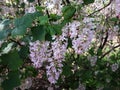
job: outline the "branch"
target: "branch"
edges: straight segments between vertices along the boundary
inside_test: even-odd
[[[41,5],[40,0],[38,0],[38,5],[40,6]]]
[[[48,16],[49,19],[50,17],[50,15],[48,10],[46,8],[46,13]]]
[[[68,0],[66,0],[67,4],[70,4],[70,1]]]
[[[103,49],[107,41],[108,37],[108,30],[106,33],[106,36],[103,43],[100,47],[102,49]]]
[[[113,0],[109,0],[111,1],[105,6],[101,8],[90,14],[87,16],[90,16],[96,13],[97,12],[101,11],[102,10],[108,6],[110,5]]]
[[[102,35],[102,39],[100,40],[102,40],[100,44],[99,49],[101,49],[102,50],[106,44],[108,39],[108,31],[107,29],[105,33],[106,35],[104,39]],[[108,23],[107,20],[108,20],[108,16],[105,21],[107,23]],[[98,56],[98,51],[97,54]],[[105,26],[105,23],[104,24]],[[102,31],[103,31],[103,30],[102,29]]]
[[[120,44],[116,46],[109,50],[109,51],[102,55],[100,59],[104,58],[105,56],[115,49],[119,47],[120,47]]]
[[[66,5],[64,0],[62,0],[63,5]]]
[[[11,41],[16,43],[20,46],[24,46],[24,45],[20,43],[20,42],[13,39],[10,39]]]

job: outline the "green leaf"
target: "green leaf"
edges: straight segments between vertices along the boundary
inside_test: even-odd
[[[24,43],[29,44],[30,41],[31,43],[31,36],[29,35],[25,35],[22,39],[21,37],[21,41],[26,42]]]
[[[99,48],[97,51],[97,55],[99,56],[102,55],[102,49]]]
[[[26,29],[28,29],[24,26],[20,27],[15,27],[17,28],[13,29],[12,34],[12,36],[23,35],[26,33]]]
[[[62,74],[66,76],[67,77],[71,76],[72,75],[72,71],[70,66],[66,65],[64,65]]]
[[[83,0],[84,4],[87,5],[93,3],[94,3],[95,0]]]
[[[13,88],[19,86],[20,84],[20,80],[19,75],[20,75],[18,71],[13,71],[15,72],[9,72],[8,77],[8,79],[4,80],[2,84],[2,86],[4,89],[5,90],[13,90]]]
[[[61,16],[54,14],[50,14],[50,21],[56,21],[62,18],[61,17]]]
[[[94,56],[95,55],[94,51],[94,47],[93,47],[88,50],[90,51],[88,51],[91,56]]]
[[[27,15],[25,15],[25,16],[21,18],[15,19],[14,24],[16,28],[12,31],[12,36],[20,35],[24,35],[26,32],[28,27],[30,27],[32,23],[32,19],[29,14]]]
[[[11,21],[8,19],[6,19],[2,21],[1,24],[4,24],[5,26],[10,24]]]
[[[62,25],[61,24],[57,24],[53,26],[53,28],[57,35],[58,35],[62,34]]]
[[[79,81],[74,81],[74,83],[71,83],[70,86],[73,90],[74,89],[78,88],[79,84]]]
[[[2,30],[4,31],[0,31],[0,40],[2,40],[6,39],[11,32],[11,30]]]
[[[46,31],[43,26],[36,26],[38,27],[33,27],[31,31],[32,31],[33,40],[35,41],[36,40],[45,40],[45,37]]]
[[[50,34],[51,36],[56,34],[55,30],[54,30],[53,26],[50,25],[47,27],[48,31],[46,32],[50,32]]]
[[[9,28],[9,25],[11,21],[8,19],[3,20],[0,24],[0,31],[5,30]]]
[[[22,36],[27,32],[27,28],[31,27],[33,20],[40,15],[41,15],[41,14],[37,12],[35,13],[31,13],[33,14],[29,13],[24,16],[20,18],[15,19],[14,23],[15,27],[15,28],[12,32],[12,36],[15,37],[18,35]]]
[[[63,13],[64,19],[68,19],[72,18],[75,12],[76,12],[76,8],[72,6],[65,6],[62,11]]]
[[[2,50],[2,54],[6,54],[11,50],[14,43],[10,43],[6,46],[8,47],[6,47]]]
[[[3,20],[0,24],[0,40],[6,39],[9,34],[10,34],[11,30],[9,30],[9,25],[11,21],[8,19]]]
[[[23,62],[20,58],[17,51],[15,51],[17,50],[13,51],[7,54],[3,54],[1,57],[2,61],[3,64],[7,65],[9,69],[14,70],[19,70],[17,69],[21,67],[20,66],[24,63]]]
[[[1,32],[4,28],[4,24],[1,24],[0,22],[0,30]]]
[[[68,19],[64,19],[61,23],[62,26],[64,26],[72,20]]]
[[[45,8],[40,6],[36,6],[36,9],[41,12],[44,8],[45,10]]]
[[[51,37],[50,33],[46,33],[45,38],[46,41],[52,41],[52,35]]]
[[[110,17],[110,21],[117,22],[115,21],[119,21],[119,19],[115,17],[111,18]]]
[[[57,24],[53,25],[48,25],[46,28],[47,32],[52,36],[53,35],[58,35],[62,34],[62,25],[60,24]]]
[[[62,9],[62,13],[64,13],[69,9],[70,5],[66,5],[68,6],[64,6]]]
[[[28,77],[34,76],[34,78],[37,74],[38,76],[38,74],[37,70],[33,67],[32,66],[28,66],[26,67],[25,76]]]
[[[20,57],[24,59],[26,59],[28,57],[29,51],[29,47],[25,46],[22,46],[19,52]]]
[[[49,19],[48,16],[40,16],[38,19],[40,23],[40,25],[44,25],[44,24],[48,23]]]

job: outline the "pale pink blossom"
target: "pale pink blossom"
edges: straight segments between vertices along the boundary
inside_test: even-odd
[[[116,16],[119,16],[120,14],[120,0],[115,0],[115,5],[116,7],[115,8],[116,12]]]
[[[34,6],[33,6],[26,8],[25,13],[34,13],[36,11]]]
[[[119,67],[119,64],[115,63],[111,65],[111,68],[114,73]]]

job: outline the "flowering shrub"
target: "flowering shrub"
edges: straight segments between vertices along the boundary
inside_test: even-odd
[[[66,90],[70,89],[75,90],[101,90],[114,89],[119,88],[120,84],[120,74],[119,70],[120,62],[120,35],[119,37],[120,31],[120,1],[118,0],[66,0],[15,0],[17,1],[2,0],[0,6],[2,6],[1,10],[0,33],[0,72],[1,79],[0,77],[1,87],[5,90],[12,90],[18,87],[23,90],[23,86],[27,88],[24,89],[30,89],[30,85],[32,85],[32,80],[28,77],[39,77],[39,76],[49,83],[49,88],[54,87],[55,89],[59,88],[60,90],[64,89]],[[24,80],[27,80],[24,85],[20,83]],[[25,86],[29,80],[29,86]],[[39,72],[41,70],[44,72]]]

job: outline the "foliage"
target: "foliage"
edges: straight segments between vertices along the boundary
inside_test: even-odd
[[[84,90],[99,90],[100,88],[104,90],[113,89],[120,86],[120,79],[119,81],[120,75],[120,50],[119,52],[120,46],[120,15],[117,13],[120,12],[117,7],[112,7],[113,2],[111,2],[112,0],[103,1],[102,4],[100,0],[80,0],[76,1],[72,0],[59,0],[47,1],[41,0],[41,2],[34,0],[27,0],[27,2],[22,2],[19,0],[12,0],[9,2],[5,2],[5,6],[10,7],[14,7],[16,12],[2,13],[0,24],[0,78],[3,80],[1,86],[5,90],[12,90],[16,87],[20,86],[21,82],[28,77],[35,77],[39,74],[39,70],[44,70],[43,79],[49,82],[50,86],[58,85],[61,89]],[[98,9],[92,7],[100,4],[99,3],[105,7]],[[111,9],[111,12],[107,11],[107,9]]]

